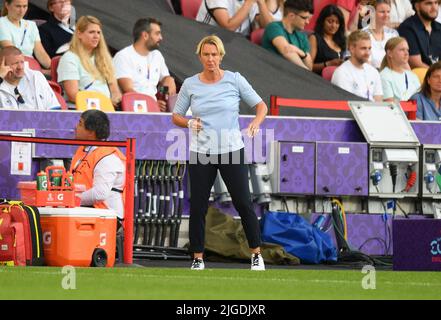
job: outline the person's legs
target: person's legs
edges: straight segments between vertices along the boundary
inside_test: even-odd
[[[205,231],[205,218],[208,207],[208,201],[211,189],[214,183],[217,173],[217,166],[214,164],[201,164],[193,158],[189,165],[190,185],[190,209],[189,232],[190,246],[189,250],[194,254],[194,258],[202,258],[204,249]],[[195,157],[196,153],[191,153],[191,157]]]
[[[244,160],[244,149],[242,149],[234,152],[239,153],[240,157],[239,163],[236,161],[232,162],[232,160],[238,160],[238,154],[232,156],[227,164],[222,161],[219,166],[220,173],[225,183],[232,198],[233,204],[240,215],[251,253],[260,253],[261,236],[259,223],[253,208],[252,200],[249,188],[248,173],[248,168]]]

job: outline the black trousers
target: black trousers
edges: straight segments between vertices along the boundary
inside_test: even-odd
[[[260,247],[261,239],[259,223],[254,211],[251,197],[249,189],[248,174],[248,168],[245,163],[244,148],[240,150],[226,154],[206,156],[207,155],[190,152],[190,159],[189,170],[191,187],[189,231],[190,247],[189,251],[195,253],[204,252],[205,230],[205,218],[208,208],[208,203],[210,192],[216,178],[218,168],[231,196],[234,205],[240,216],[248,242],[250,248]]]

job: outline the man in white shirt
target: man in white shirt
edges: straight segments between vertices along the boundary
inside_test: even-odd
[[[113,60],[116,71],[116,77],[119,85],[123,93],[136,92],[152,96],[155,100],[158,85],[168,87],[168,94],[172,95],[176,94],[176,85],[174,79],[170,75],[163,56],[159,50],[157,50],[162,39],[161,30],[161,24],[158,20],[151,18],[146,19],[139,19],[135,24],[133,30],[134,43],[118,52],[115,56]],[[158,103],[160,108],[163,112],[167,111],[166,101],[159,100]]]
[[[24,56],[20,50],[13,46],[9,46],[2,49],[0,53],[0,104],[0,108],[4,108],[26,110],[41,110],[60,109],[60,104],[44,76],[41,72],[32,70],[25,66],[25,60]]]
[[[348,48],[351,54],[351,57],[339,67],[334,72],[331,82],[343,89],[361,97],[372,101],[381,102],[383,99],[383,95],[381,79],[379,73],[375,68],[368,64],[371,52],[371,42],[369,34],[363,31],[358,30],[353,32],[352,32],[348,38]]]

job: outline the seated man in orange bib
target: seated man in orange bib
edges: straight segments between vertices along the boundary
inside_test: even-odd
[[[80,146],[73,157],[70,169],[73,174],[75,183],[85,185],[86,191],[81,194],[81,206],[92,206],[96,208],[111,209],[115,211],[120,222],[124,217],[124,200],[123,193],[125,185],[125,156],[118,148],[114,147]],[[82,113],[75,130],[75,139],[84,140],[104,141],[110,136],[110,123],[106,114],[99,110],[88,110]]]

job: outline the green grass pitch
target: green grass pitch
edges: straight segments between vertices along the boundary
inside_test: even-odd
[[[264,272],[252,272],[248,270],[224,269],[207,269],[203,271],[193,271],[181,268],[109,268],[105,269],[89,268],[75,268],[75,282],[71,281],[73,273],[62,274],[62,268],[48,267],[0,267],[0,299],[150,299],[165,300],[169,299],[224,300],[281,300],[304,299],[441,299],[441,272],[406,272],[376,271],[375,276],[375,289],[363,290],[362,281],[366,274],[355,270],[268,270]],[[63,289],[63,284],[73,286],[74,282],[75,289]]]

